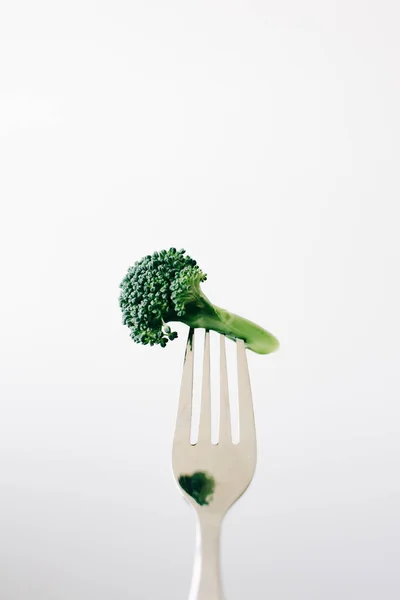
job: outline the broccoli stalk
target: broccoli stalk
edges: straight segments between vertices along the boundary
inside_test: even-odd
[[[213,330],[233,340],[239,339],[243,339],[246,347],[255,352],[261,354],[271,353],[279,348],[279,341],[270,333],[260,326],[253,322],[214,305],[213,308],[213,314],[206,312],[192,318],[188,315],[187,320],[181,320],[193,328],[204,328],[209,330]]]
[[[253,322],[228,311],[211,303],[209,299],[205,296],[200,287],[200,277],[197,281],[192,281],[190,293],[186,290],[180,293],[178,292],[174,294],[176,302],[182,305],[182,313],[175,316],[175,321],[180,321],[194,328],[202,328],[215,331],[233,340],[238,339],[243,339],[247,348],[259,354],[266,354],[278,349],[279,343],[277,339],[270,333],[263,328]]]
[[[195,261],[185,254],[184,250],[178,251],[174,248],[146,256],[129,269],[121,284],[120,305],[123,315],[123,321],[131,330],[131,337],[138,343],[165,346],[169,340],[174,340],[178,336],[166,323],[177,321],[182,322],[193,328],[203,328],[216,331],[233,340],[238,339],[244,340],[246,347],[259,354],[268,354],[278,349],[280,343],[273,335],[258,325],[211,303],[202,291],[200,285],[207,277],[200,269]]]

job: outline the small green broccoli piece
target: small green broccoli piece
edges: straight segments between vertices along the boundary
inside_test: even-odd
[[[179,484],[185,492],[189,495],[200,505],[209,505],[212,499],[215,487],[215,481],[212,476],[204,472],[196,472],[192,475],[183,475],[179,477]]]
[[[244,340],[246,347],[260,354],[270,353],[278,349],[280,343],[272,334],[256,324],[212,304],[199,287],[207,278],[195,261],[186,254],[185,250],[171,248],[145,256],[130,267],[120,286],[121,290],[119,300],[123,316],[123,323],[129,327],[132,339],[137,343],[164,346],[179,335],[166,323],[175,322],[182,322],[193,328],[203,328],[216,331],[234,340],[239,339]]]

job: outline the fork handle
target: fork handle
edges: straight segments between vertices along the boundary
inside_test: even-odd
[[[196,544],[192,582],[189,600],[223,600],[220,572],[220,546],[221,518],[206,513],[198,514],[196,533]]]

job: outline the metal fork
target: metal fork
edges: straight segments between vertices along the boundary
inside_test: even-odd
[[[197,513],[196,548],[192,583],[189,600],[223,600],[220,572],[220,533],[222,521],[228,510],[246,490],[252,480],[256,465],[256,441],[254,415],[245,346],[243,340],[236,340],[239,406],[240,439],[236,445],[232,441],[231,425],[229,405],[225,337],[220,334],[220,415],[219,438],[217,444],[211,444],[211,397],[210,374],[210,340],[209,331],[205,331],[200,421],[198,439],[194,445],[190,441],[192,410],[194,339],[194,330],[191,328],[186,347],[177,418],[173,445],[172,460],[173,472],[180,489]]]

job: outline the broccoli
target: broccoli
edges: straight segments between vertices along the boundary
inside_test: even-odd
[[[215,481],[212,476],[204,472],[196,472],[192,475],[183,475],[179,477],[179,484],[185,492],[189,495],[200,505],[209,505],[212,500],[215,487]]]
[[[271,333],[254,323],[212,304],[199,287],[207,278],[195,261],[187,255],[185,250],[170,248],[146,256],[130,267],[120,286],[121,290],[119,300],[123,316],[123,323],[129,327],[132,339],[137,343],[164,346],[179,335],[166,323],[173,322],[182,322],[193,328],[203,328],[216,331],[233,340],[243,339],[246,347],[259,354],[268,354],[278,349],[280,343]]]

